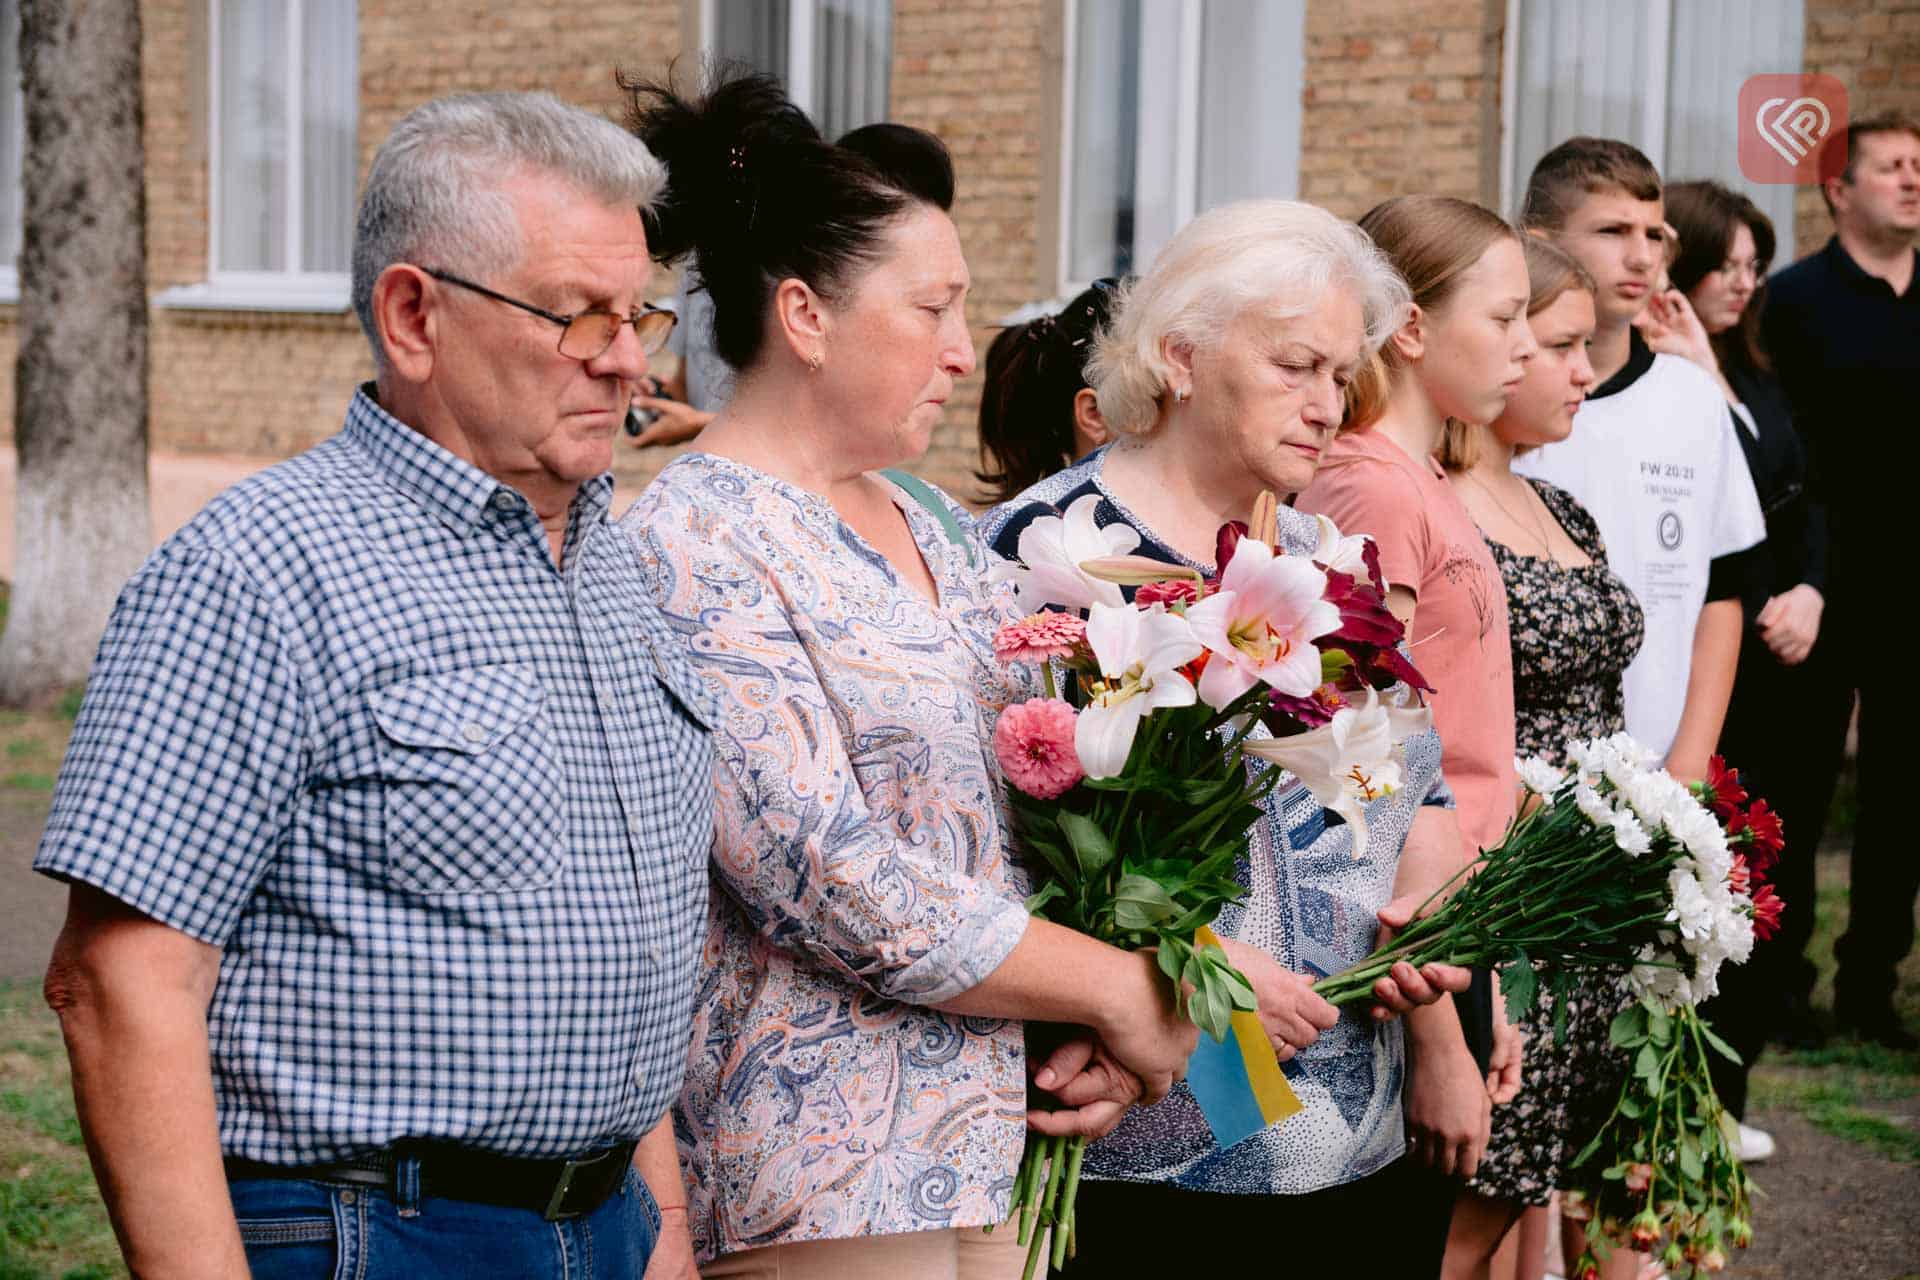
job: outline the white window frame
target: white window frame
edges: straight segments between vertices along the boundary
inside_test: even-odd
[[[193,309],[336,313],[350,309],[351,272],[226,270],[219,265],[218,254],[221,207],[221,0],[204,0],[207,44],[207,278],[204,283],[171,288],[154,297],[155,306]],[[285,242],[293,252],[303,243],[304,100],[297,71],[303,64],[306,0],[287,0],[285,82],[288,86],[285,128],[288,190],[283,209]],[[355,10],[355,36],[358,40],[358,14]]]
[[[1649,25],[1642,63],[1641,99],[1648,119],[1662,122],[1657,134],[1648,138],[1642,152],[1663,176],[1666,169],[1665,154],[1669,65],[1671,54],[1672,0],[1649,0]],[[1520,41],[1512,37],[1520,30],[1523,0],[1507,0],[1502,56],[1500,188],[1503,208],[1516,211],[1520,192],[1517,185],[1517,136],[1516,120]]]
[[[1139,71],[1142,90],[1171,79],[1172,111],[1147,110],[1144,91],[1135,129],[1135,215],[1133,259],[1137,270],[1144,271],[1174,234],[1198,213],[1202,58],[1206,0],[1162,0],[1142,5],[1141,48],[1174,51],[1170,69],[1165,59],[1150,63],[1144,56]],[[1093,283],[1071,272],[1074,200],[1075,108],[1079,23],[1083,10],[1107,0],[1063,0],[1058,183],[1053,281],[1057,299],[1071,299]]]
[[[811,119],[818,119],[817,88],[814,71],[818,11],[817,4],[794,0],[788,5],[787,66],[780,72],[789,99]],[[714,50],[718,29],[717,0],[699,0],[698,49],[709,53]]]
[[[11,94],[12,106],[13,153],[20,167],[15,172],[0,175],[0,198],[12,202],[15,225],[21,227],[24,240],[24,94],[22,85],[17,82],[9,86],[0,86],[0,91]],[[11,256],[0,260],[0,304],[17,303],[19,296],[19,280],[17,263]],[[16,22],[13,35],[17,46],[18,28],[18,8],[15,4]]]
[[[1639,146],[1665,181],[1677,180],[1669,171],[1666,148],[1672,125],[1669,115],[1669,94],[1675,9],[1675,0],[1647,0],[1649,24],[1642,56],[1641,100],[1647,120],[1659,122],[1657,128],[1649,129]],[[1506,0],[1501,76],[1500,208],[1517,217],[1526,179],[1517,172],[1519,132],[1517,126],[1520,40],[1514,37],[1520,30],[1525,0]],[[1792,203],[1770,213],[1779,244],[1775,266],[1791,260],[1796,231]],[[1793,70],[1801,70],[1801,61],[1796,61]],[[1796,59],[1804,59],[1802,51],[1796,51]]]

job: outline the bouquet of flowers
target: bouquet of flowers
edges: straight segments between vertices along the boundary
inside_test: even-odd
[[[1125,525],[1097,526],[1095,496],[1080,497],[1061,515],[1038,518],[1021,533],[1018,560],[996,568],[1031,615],[1001,630],[994,643],[1002,662],[1037,665],[1048,694],[1005,709],[993,735],[1018,835],[1038,887],[1026,904],[1032,913],[1127,949],[1151,948],[1188,1016],[1217,1041],[1228,1036],[1234,1015],[1258,1007],[1251,987],[1204,928],[1243,891],[1232,875],[1279,770],[1246,768],[1260,740],[1319,744],[1314,755],[1287,765],[1364,830],[1360,806],[1397,786],[1399,742],[1425,724],[1425,710],[1405,704],[1424,683],[1397,650],[1401,626],[1387,610],[1373,545],[1322,522],[1319,545],[1310,557],[1276,552],[1273,498],[1264,494],[1250,528],[1236,523],[1221,529],[1215,582],[1183,567],[1132,555],[1139,536]],[[1073,1206],[1085,1139],[1030,1139],[1013,1194],[1032,1275],[1048,1227],[1056,1267],[1072,1246]],[[1072,700],[1060,696],[1055,666],[1072,682]]]
[[[1566,1212],[1586,1224],[1588,1245],[1575,1274],[1597,1278],[1599,1258],[1616,1244],[1655,1253],[1668,1270],[1718,1271],[1726,1265],[1728,1246],[1745,1248],[1751,1241],[1750,1184],[1737,1158],[1738,1127],[1713,1093],[1708,1052],[1739,1058],[1698,1015],[1696,1004],[1712,991],[1698,981],[1684,982],[1654,954],[1634,970],[1631,982],[1638,999],[1615,1017],[1608,1038],[1633,1064],[1605,1124],[1573,1161],[1573,1177],[1581,1184],[1566,1193]],[[1698,936],[1703,918],[1751,916],[1752,936],[1764,940],[1777,931],[1783,904],[1763,877],[1781,855],[1782,825],[1765,800],[1750,800],[1737,774],[1715,756],[1707,780],[1690,789],[1696,802],[1710,811],[1724,834],[1724,845],[1694,821],[1704,853],[1695,860],[1702,871],[1727,864],[1724,894],[1713,884],[1702,885],[1703,907],[1688,895],[1693,910],[1672,922],[1679,948],[1686,949],[1689,924]],[[1729,959],[1741,950],[1738,923],[1730,921]],[[1706,955],[1716,949],[1701,938]]]
[[[1511,1017],[1520,1015],[1540,995],[1534,961],[1541,961],[1555,1005],[1580,968],[1622,974],[1635,1001],[1611,1025],[1611,1042],[1633,1055],[1633,1070],[1603,1131],[1574,1159],[1575,1170],[1599,1174],[1599,1186],[1570,1197],[1574,1211],[1587,1213],[1589,1250],[1623,1242],[1648,1251],[1667,1238],[1663,1261],[1712,1270],[1725,1263],[1723,1241],[1749,1242],[1748,1182],[1735,1155],[1737,1131],[1713,1094],[1705,1053],[1732,1052],[1697,1015],[1696,1004],[1716,993],[1720,967],[1746,961],[1756,938],[1776,928],[1781,904],[1761,875],[1779,852],[1780,825],[1763,800],[1741,811],[1746,795],[1717,758],[1709,781],[1691,789],[1668,776],[1641,745],[1625,735],[1570,744],[1565,771],[1539,760],[1517,761],[1522,783],[1537,801],[1511,825],[1501,845],[1483,854],[1447,901],[1361,963],[1314,986],[1336,1005],[1366,998],[1373,982],[1398,960],[1498,966]],[[1564,1006],[1558,1006],[1555,1029],[1564,1031]]]

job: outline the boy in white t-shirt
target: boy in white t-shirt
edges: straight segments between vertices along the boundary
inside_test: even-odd
[[[1683,781],[1702,778],[1718,741],[1732,690],[1743,625],[1743,601],[1754,589],[1750,551],[1766,537],[1763,517],[1728,404],[1712,377],[1686,359],[1652,352],[1633,326],[1663,277],[1671,231],[1665,224],[1660,175],[1641,152],[1622,142],[1576,136],[1548,153],[1532,171],[1520,219],[1527,231],[1544,235],[1579,260],[1599,284],[1591,359],[1599,382],[1576,415],[1571,437],[1515,460],[1515,470],[1566,488],[1591,512],[1600,527],[1611,566],[1636,592],[1646,616],[1646,640],[1623,676],[1627,731],[1666,759],[1668,769]]]

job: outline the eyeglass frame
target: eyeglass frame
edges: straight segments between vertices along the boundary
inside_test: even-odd
[[[643,318],[653,315],[670,316],[670,322],[651,348],[641,339],[642,354],[651,356],[664,349],[678,321],[677,312],[645,302],[624,317],[609,308],[590,308],[568,315],[556,313],[504,294],[440,268],[422,267],[423,272],[434,279],[461,287],[524,311],[561,326],[561,334],[556,348],[560,354],[583,362],[599,358],[617,341],[621,324],[632,324],[638,340],[640,334],[639,325]],[[606,315],[615,317],[619,322],[611,331],[607,343],[592,355],[576,356],[564,351],[564,341],[574,321],[589,315]]]

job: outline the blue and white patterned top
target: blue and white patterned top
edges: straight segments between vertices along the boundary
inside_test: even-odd
[[[1399,1158],[1405,1146],[1401,1103],[1406,1061],[1400,1023],[1376,1025],[1362,1006],[1346,1009],[1339,1023],[1282,1067],[1303,1110],[1224,1151],[1220,1150],[1192,1092],[1182,1082],[1159,1105],[1131,1110],[1118,1128],[1087,1151],[1082,1175],[1090,1179],[1169,1183],[1188,1190],[1233,1194],[1301,1194],[1363,1178]],[[1354,858],[1352,831],[1290,776],[1274,788],[1235,877],[1249,888],[1243,900],[1226,906],[1213,927],[1218,934],[1261,948],[1289,969],[1318,978],[1347,968],[1374,949],[1378,924],[1375,913],[1390,901],[1401,849],[1420,805],[1453,803],[1440,776],[1440,739],[1430,731],[1409,742],[1402,788],[1368,807],[1369,836],[1364,857]],[[1216,566],[1194,562],[1168,546],[1104,486],[1101,473],[1108,449],[1102,449],[981,517],[979,526],[997,553],[1012,557],[1021,531],[1038,515],[1057,513],[1083,494],[1099,493],[1098,523],[1127,523],[1143,537],[1136,554],[1188,565],[1212,576]],[[1310,554],[1318,543],[1317,524],[1284,506],[1278,510],[1280,546],[1289,554]]]
[[[1028,877],[1010,855],[1004,783],[989,744],[999,710],[1034,693],[1027,672],[999,667],[991,650],[994,631],[1015,617],[1010,587],[986,582],[984,547],[952,543],[935,517],[900,489],[894,494],[938,591],[929,602],[820,496],[736,461],[694,452],[667,466],[621,522],[717,706],[718,809],[711,902],[686,1086],[675,1116],[696,1252],[701,1260],[767,1245],[990,1224],[1004,1219],[1023,1141],[1025,1087],[1022,1025],[927,1008],[975,986],[1005,959],[1026,931]]]
[[[641,1137],[659,1122],[682,1085],[714,808],[707,696],[653,605],[626,541],[607,521],[611,477],[585,484],[571,507],[561,568],[528,501],[383,412],[363,387],[340,435],[225,492],[153,554],[120,595],[88,686],[35,865],[43,873],[87,883],[224,953],[208,1020],[220,1138],[226,1154],[279,1165],[335,1161],[405,1138],[445,1140],[518,1157],[556,1157]]]

